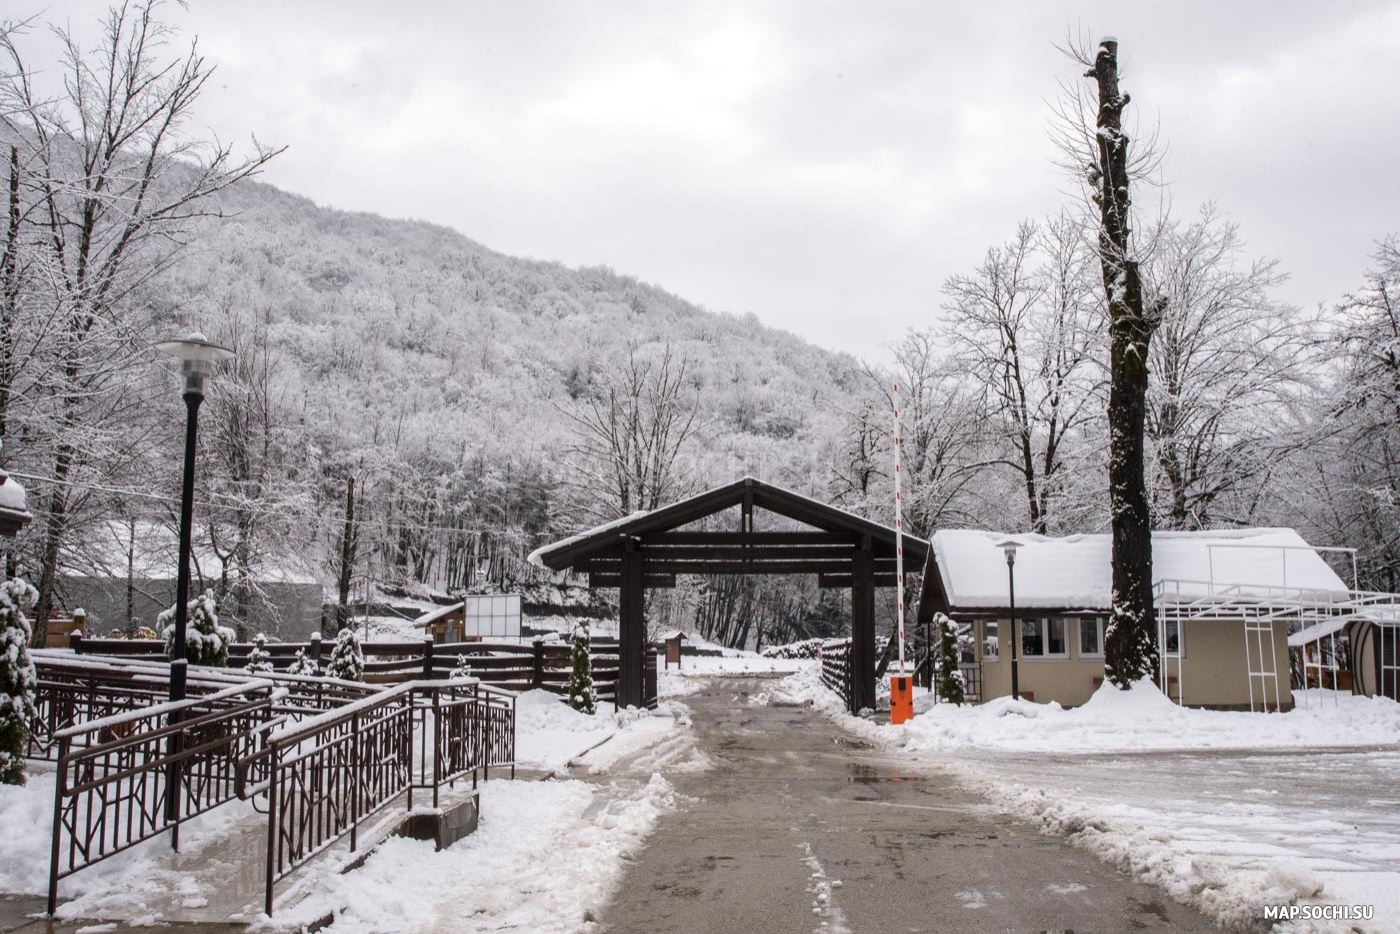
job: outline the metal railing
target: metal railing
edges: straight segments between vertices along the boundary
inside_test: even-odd
[[[178,848],[178,824],[234,798],[237,763],[254,748],[260,731],[274,715],[273,706],[282,694],[267,681],[250,681],[201,697],[125,711],[61,729],[52,735],[57,761],[51,858],[47,907],[51,917],[56,907],[59,880],[169,830]]]
[[[262,746],[237,764],[237,793],[242,798],[266,795],[268,820],[265,911],[272,915],[276,883],[348,834],[350,850],[358,849],[360,824],[402,795],[411,810],[414,790],[430,790],[436,807],[441,787],[471,773],[488,779],[490,766],[510,764],[514,775],[515,695],[483,687],[474,679],[409,682],[301,722],[266,730]]]

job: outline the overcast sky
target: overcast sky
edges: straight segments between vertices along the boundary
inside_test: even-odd
[[[716,310],[747,313],[824,345],[878,358],[907,329],[935,322],[944,278],[969,269],[1021,219],[1058,211],[1074,184],[1055,167],[1047,132],[1058,81],[1090,83],[1054,47],[1070,31],[1117,35],[1137,119],[1156,126],[1170,150],[1164,173],[1176,212],[1187,215],[1208,198],[1238,222],[1253,254],[1276,257],[1293,276],[1282,297],[1304,307],[1332,301],[1358,284],[1375,240],[1400,227],[1400,2],[945,3],[923,2],[428,2],[422,0],[191,0],[188,13],[171,4],[164,13],[219,66],[198,115],[225,140],[249,134],[289,149],[266,171],[265,180],[326,205],[446,224],[499,251],[578,265],[605,264]],[[65,0],[47,10],[85,31],[105,3]]]

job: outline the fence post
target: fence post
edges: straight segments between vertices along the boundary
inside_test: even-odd
[[[317,666],[318,671],[320,670],[322,655],[322,638],[320,632],[312,632],[310,640],[310,646],[311,656]]]
[[[276,864],[278,849],[280,786],[280,753],[274,744],[269,759],[268,824],[265,885],[265,913],[271,918],[273,911],[273,906]]]
[[[359,814],[360,770],[360,719],[359,714],[352,715],[351,728],[350,808],[351,820],[350,851],[355,852],[357,848],[358,820]],[[411,776],[409,798],[411,802]]]
[[[433,679],[433,662],[435,647],[434,641],[431,636],[425,636],[423,643],[423,664],[422,675],[424,679]]]
[[[658,677],[656,659],[657,653],[654,645],[648,644],[644,658],[643,677],[643,706],[650,709],[656,709],[659,701],[658,690]]]
[[[532,644],[533,648],[533,666],[531,686],[535,689],[539,689],[543,687],[544,655],[544,644],[542,639],[535,639]]]
[[[83,635],[82,631],[75,629],[70,634],[69,639],[71,648],[75,654],[82,654],[83,650]]]

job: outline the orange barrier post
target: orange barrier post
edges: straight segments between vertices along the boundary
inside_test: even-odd
[[[891,725],[899,725],[913,718],[914,714],[913,709],[912,676],[895,676],[891,678]]]

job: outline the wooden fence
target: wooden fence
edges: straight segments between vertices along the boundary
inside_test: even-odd
[[[824,685],[839,695],[849,711],[853,702],[851,655],[851,639],[843,640],[829,640],[822,643],[820,654],[822,669],[821,681]]]
[[[360,643],[365,657],[364,682],[382,685],[447,678],[462,658],[472,676],[487,684],[513,691],[541,689],[562,695],[566,693],[571,670],[571,646],[561,642],[469,642],[445,644],[427,640]],[[70,645],[77,654],[165,662],[164,643],[159,640],[92,639],[73,634]],[[596,638],[592,640],[591,662],[594,685],[600,701],[615,703],[620,658],[617,639]],[[314,639],[303,643],[268,643],[266,647],[274,672],[286,672],[300,651],[323,668],[334,646],[331,640]],[[644,652],[644,696],[647,707],[654,708],[657,702],[656,654],[654,649]],[[243,668],[253,647],[251,643],[234,643],[230,648],[228,668]]]

